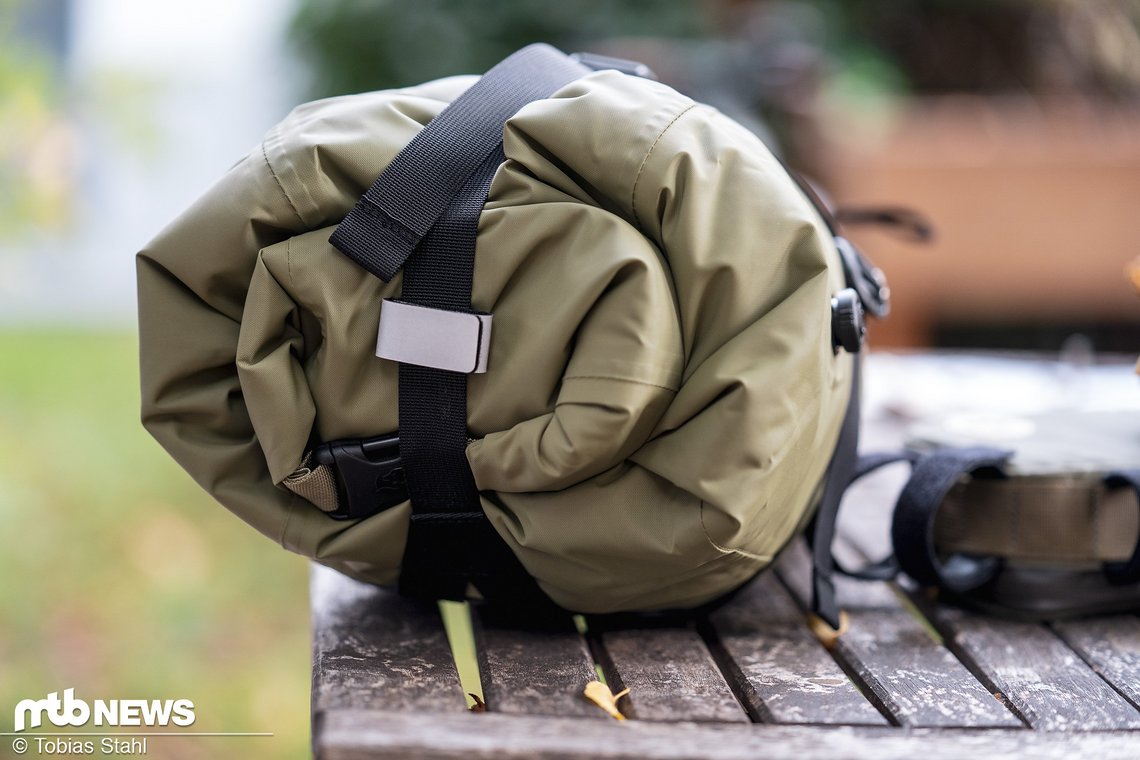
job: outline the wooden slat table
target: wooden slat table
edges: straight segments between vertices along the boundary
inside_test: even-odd
[[[313,747],[320,758],[756,758],[936,758],[1012,755],[1040,758],[1140,758],[1140,618],[1134,615],[1038,624],[999,620],[936,604],[907,584],[838,580],[840,600],[850,617],[850,630],[828,651],[807,628],[803,612],[809,595],[809,558],[797,541],[770,571],[709,617],[681,626],[580,633],[568,619],[565,630],[536,632],[507,629],[473,615],[478,664],[487,712],[468,711],[439,612],[314,566],[311,592],[314,624]],[[955,373],[932,371],[969,365],[963,359],[871,357],[867,372],[866,445],[899,445],[898,410],[916,402],[888,381],[899,376],[946,377],[945,385],[955,384]],[[855,562],[884,551],[887,513],[905,473],[900,469],[877,476],[848,496],[841,525],[840,558]],[[580,695],[599,667],[613,690],[631,689],[620,705],[630,721],[616,722]],[[1050,365],[1010,359],[972,372],[1037,373],[1044,379],[1034,392],[1048,396]],[[1091,383],[1101,395],[1115,387],[1098,375]],[[926,392],[944,400],[952,388],[927,387]],[[1060,373],[1059,392],[1066,393],[1072,378]]]

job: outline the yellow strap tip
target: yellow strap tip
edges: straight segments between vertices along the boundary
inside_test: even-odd
[[[819,616],[813,614],[808,616],[808,625],[812,632],[821,643],[829,650],[833,648],[840,638],[849,629],[849,619],[846,612],[841,610],[839,614],[839,620],[840,624],[838,629],[834,628]]]

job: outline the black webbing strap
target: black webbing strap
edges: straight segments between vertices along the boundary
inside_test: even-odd
[[[467,374],[403,363],[399,364],[399,448],[414,512],[481,512],[478,492],[466,458],[467,434]],[[423,306],[471,313],[470,303],[478,220],[496,169],[504,158],[500,148],[496,148],[467,182],[406,264],[400,300]]]
[[[837,631],[841,625],[833,578],[837,566],[832,552],[840,503],[846,490],[854,480],[866,473],[858,457],[861,399],[861,359],[856,355],[853,359],[852,385],[838,440],[824,477],[824,488],[819,507],[806,533],[812,554],[812,594],[811,611]],[[808,181],[781,161],[781,165],[817,211],[834,240],[843,268],[846,286],[855,290],[865,311],[876,317],[884,317],[889,311],[889,292],[881,272],[871,265],[862,253],[843,237],[832,211]],[[866,572],[884,574],[893,570],[893,563],[886,559],[881,567],[868,567]],[[886,463],[880,462],[869,467],[873,469]]]
[[[834,568],[832,552],[839,506],[845,490],[853,478],[856,468],[860,421],[861,361],[857,355],[853,360],[853,374],[849,400],[846,408],[837,443],[825,475],[824,489],[818,509],[808,532],[812,553],[812,611],[834,629],[841,628],[833,578]]]
[[[426,599],[466,599],[468,583],[475,586],[488,601],[499,606],[508,604],[539,618],[553,613],[553,605],[489,522],[481,506],[478,490],[466,459],[467,433],[467,374],[401,363],[399,369],[400,458],[403,462],[412,511],[398,586],[403,595]],[[478,220],[496,170],[505,158],[498,146],[468,181],[405,265],[402,300],[434,308],[471,311],[470,298]]]
[[[359,265],[386,281],[404,267],[401,301],[430,308],[472,313],[471,294],[478,223],[495,172],[504,159],[501,142],[504,122],[528,102],[548,96],[589,71],[547,45],[532,45],[498,64],[436,117],[400,152],[334,233],[330,241]],[[401,593],[425,599],[464,599],[470,582],[491,602],[508,602],[532,616],[550,612],[554,606],[486,518],[467,460],[467,375],[462,373],[402,363],[399,368],[399,451],[413,508],[399,582]]]
[[[904,461],[912,464],[920,457],[917,453],[906,450],[901,451],[873,452],[859,456],[851,481],[848,486],[885,466]]]
[[[850,481],[844,488],[844,495],[854,483],[885,466],[904,461],[912,465],[919,455],[907,451],[875,452],[859,456]],[[896,577],[899,571],[898,564],[893,552],[882,559],[868,563],[858,568],[848,568],[838,561],[833,552],[831,562],[834,570],[846,576],[861,580],[890,580]]]
[[[498,64],[430,121],[384,170],[332,235],[330,242],[357,263],[384,281],[390,281],[447,209],[458,192],[487,157],[502,143],[503,124],[525,104],[548,96],[591,70],[546,44],[536,44],[525,47]]]

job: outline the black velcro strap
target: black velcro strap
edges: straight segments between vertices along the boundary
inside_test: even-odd
[[[1004,468],[1013,453],[1009,451],[980,447],[941,449],[922,456],[915,462],[912,476],[901,492],[894,511],[892,526],[892,542],[900,568],[921,584],[941,587],[954,592],[963,593],[981,585],[993,577],[1000,570],[1001,560],[995,557],[979,557],[956,554],[943,559],[938,556],[934,541],[934,528],[937,512],[952,487],[965,475],[1004,478]]]
[[[535,44],[522,49],[495,66],[426,125],[381,174],[331,236],[330,242],[354,261],[386,282],[391,280],[449,206],[455,196],[487,157],[501,144],[504,123],[527,103],[550,96],[558,89],[590,72],[587,68],[547,45]]]
[[[1122,585],[1140,581],[1140,535],[1138,535],[1136,544],[1130,559],[1120,562],[1105,563],[1104,571],[1110,583]],[[1122,470],[1110,473],[1104,478],[1105,486],[1111,489],[1122,488],[1131,488],[1135,493],[1140,503],[1140,470]]]

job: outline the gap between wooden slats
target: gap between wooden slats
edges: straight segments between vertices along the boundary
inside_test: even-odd
[[[310,596],[314,640],[313,663],[313,714],[335,709],[380,709],[388,711],[464,710],[465,703],[448,641],[436,605],[422,605],[400,597],[394,592],[352,580],[328,568],[313,564],[310,573]]]
[[[704,631],[711,651],[741,700],[757,721],[791,724],[887,725],[887,720],[863,695],[809,630],[804,614],[769,570],[753,582],[726,605],[712,614]]]
[[[883,710],[900,725],[915,727],[1018,727],[1021,722],[964,667],[952,653],[946,650],[901,602],[889,585],[881,582],[853,581],[837,574],[835,578],[840,603],[849,618],[850,628],[838,640],[833,651],[838,660],[867,687]],[[804,543],[798,541],[781,557],[777,571],[804,608],[810,603],[810,559]],[[841,561],[852,562],[852,556],[843,556],[843,547],[837,542],[836,551]]]
[[[1035,728],[1052,731],[1074,731],[1140,728],[1140,713],[1046,625],[993,618],[926,601],[920,592],[914,591],[913,596],[962,659],[987,675],[1028,723]]]
[[[1052,626],[1055,632],[1119,693],[1140,709],[1140,619],[1134,615],[1120,615],[1109,617],[1076,621],[1054,622]]]
[[[472,614],[483,695],[489,712],[536,715],[567,716],[613,720],[601,710],[583,697],[583,690],[588,682],[598,677],[586,644],[568,615],[565,627],[559,630],[528,630],[496,624],[479,605],[473,605]]]
[[[628,687],[630,691],[628,706],[622,708],[629,718],[660,721],[748,722],[749,718],[737,701],[698,633],[692,628],[678,626],[607,631],[593,635],[595,650],[612,689],[616,692]]]

